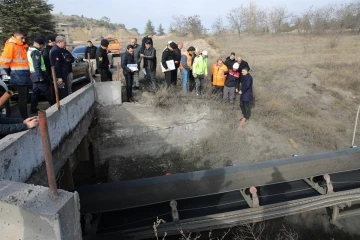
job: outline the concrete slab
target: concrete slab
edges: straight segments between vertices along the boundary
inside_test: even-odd
[[[40,167],[44,161],[43,152],[39,128],[35,128],[30,130],[14,134],[11,134],[0,140],[0,179],[23,182],[27,180],[34,170]],[[69,133],[77,126],[79,122],[85,115],[93,105],[95,100],[94,88],[93,84],[89,84],[60,101],[61,107],[59,111],[55,105],[46,110],[51,147],[53,151]],[[63,155],[72,154],[64,152]]]
[[[61,190],[58,191],[59,195],[56,200],[51,200],[49,196],[49,188],[31,185],[22,183],[6,181],[0,181],[0,235],[2,240],[18,239],[25,240],[69,240],[78,240],[82,239],[80,220],[80,207],[79,198],[77,193],[72,193]]]
[[[95,97],[96,95],[95,101],[101,105],[101,106],[105,106],[120,105],[122,102],[121,88],[122,86],[121,81],[111,81],[107,82],[99,82],[95,83]]]

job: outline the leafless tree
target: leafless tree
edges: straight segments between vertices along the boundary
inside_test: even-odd
[[[212,30],[214,34],[219,36],[225,33],[226,32],[226,28],[224,24],[223,20],[221,16],[219,16],[219,17],[215,19],[214,23],[212,25]]]
[[[241,5],[240,7],[231,9],[227,16],[226,16],[229,22],[231,28],[236,30],[238,34],[239,35],[240,35],[244,28],[245,23],[246,19],[246,8]]]
[[[290,16],[287,10],[284,6],[277,6],[272,9],[269,14],[269,22],[271,27],[275,34],[277,34],[281,32],[282,31],[282,27],[285,22]]]
[[[183,36],[187,34],[186,22],[187,18],[183,15],[176,15],[172,17],[171,25],[173,29],[178,35]]]
[[[262,221],[264,222],[245,224],[237,227],[236,231],[234,233],[234,239],[237,240],[261,240],[265,239],[264,232],[266,228],[266,222]]]
[[[249,4],[249,6],[246,10],[246,16],[245,27],[247,32],[250,33],[255,33],[264,32],[264,31],[267,27],[267,14],[265,10],[258,7],[255,2],[251,1]]]

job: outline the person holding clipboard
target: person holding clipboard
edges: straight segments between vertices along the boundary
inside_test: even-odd
[[[175,75],[170,71],[175,69],[175,65],[174,60],[175,56],[174,54],[174,50],[178,48],[178,46],[176,43],[172,42],[171,42],[163,52],[162,56],[162,60],[161,65],[163,73],[164,71],[165,76],[165,80],[168,88],[171,86],[176,86],[176,82],[177,80]]]
[[[134,47],[131,45],[127,45],[127,49],[122,58],[121,62],[121,66],[123,70],[123,74],[126,80],[126,89],[128,102],[135,102],[135,101],[132,95],[132,89],[134,78],[134,74],[137,70],[138,72],[137,65],[134,60]]]

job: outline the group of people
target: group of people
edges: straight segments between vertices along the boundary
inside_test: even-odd
[[[187,93],[195,89],[197,96],[203,95],[205,82],[208,75],[208,51],[200,51],[191,45],[186,51],[182,52],[183,42],[176,43],[170,40],[162,53],[161,61],[165,82],[168,88],[176,86],[178,71],[181,75],[183,92]],[[233,105],[237,94],[240,94],[240,105],[243,115],[241,122],[243,123],[250,119],[251,112],[250,103],[253,99],[253,92],[252,88],[253,80],[251,74],[249,73],[250,69],[249,64],[240,57],[236,58],[233,52],[224,60],[218,59],[211,69],[211,81],[213,89],[212,92],[217,98],[221,97],[224,102],[229,102]],[[156,77],[157,59],[156,54],[156,50],[153,45],[153,35],[147,35],[142,40],[142,44],[139,45],[136,38],[131,39],[130,43],[127,45],[126,50],[121,57],[121,65],[126,82],[126,87],[127,97],[129,102],[134,102],[132,89],[139,89],[139,74],[141,61],[143,62],[144,78],[150,81],[150,91],[155,92],[157,88]],[[99,65],[105,58],[105,51],[103,55],[97,55],[97,60],[98,68],[103,67]],[[108,70],[101,75],[106,77],[101,77],[102,81],[106,81]],[[169,61],[173,61],[174,68],[168,67]],[[103,41],[107,43],[104,39],[100,46],[105,47]],[[104,68],[109,68],[106,61]],[[136,65],[136,69],[128,67]]]
[[[63,36],[47,36],[46,41],[41,37],[36,37],[33,41],[33,46],[29,47],[26,42],[25,33],[20,30],[16,30],[10,38],[5,43],[4,49],[1,55],[0,61],[0,65],[10,77],[10,84],[16,88],[18,93],[18,105],[21,119],[13,119],[0,117],[0,136],[38,126],[38,121],[36,117],[29,118],[27,106],[29,88],[32,87],[31,104],[30,113],[35,114],[39,111],[37,107],[40,94],[42,93],[47,99],[50,105],[55,104],[55,94],[53,81],[56,82],[59,94],[59,99],[62,99],[72,92],[72,64],[75,60],[72,54],[66,48],[66,38]]]

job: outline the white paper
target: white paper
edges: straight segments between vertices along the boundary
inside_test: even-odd
[[[146,71],[143,67],[142,71],[143,70],[144,75],[146,75]]]
[[[175,64],[174,60],[168,60],[167,62],[166,60],[167,67],[168,65],[168,70],[167,70],[163,67],[162,63],[160,64],[162,69],[162,72],[165,72],[171,70],[175,70]]]
[[[134,71],[138,71],[138,67],[137,64],[127,64],[127,66],[130,70]]]

